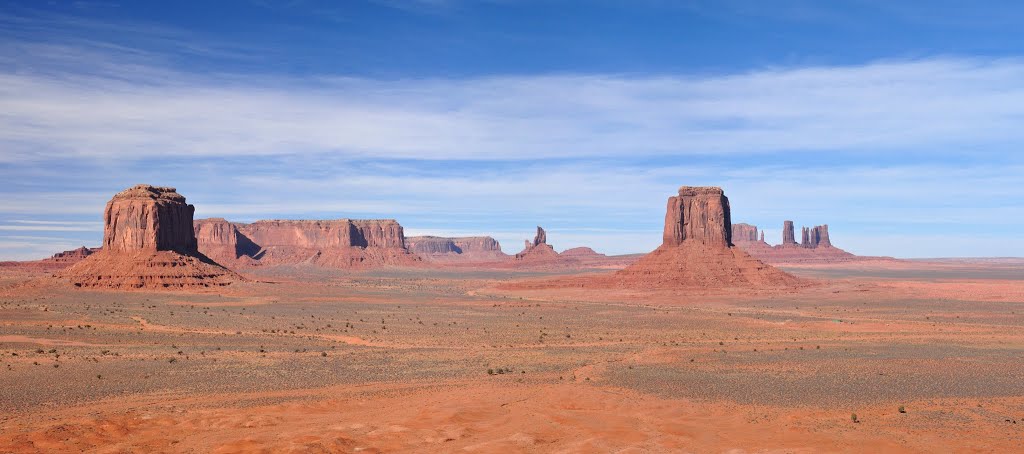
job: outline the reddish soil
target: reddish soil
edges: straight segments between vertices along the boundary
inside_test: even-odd
[[[527,283],[566,278],[567,270],[402,269],[350,272],[313,267],[259,269],[232,286],[183,291],[107,291],[78,289],[30,268],[0,269],[0,452],[519,452],[1017,452],[1024,443],[1024,262],[902,262],[785,266],[805,284],[759,290],[736,288],[541,288]]]

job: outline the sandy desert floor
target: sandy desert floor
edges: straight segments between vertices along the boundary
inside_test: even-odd
[[[321,269],[288,269],[251,275],[261,280],[215,291],[186,293],[81,291],[54,284],[21,285],[40,274],[8,269],[0,273],[0,372],[0,452],[859,452],[1022,452],[1024,448],[1024,263],[1013,261],[946,261],[806,265],[784,268],[815,283],[803,289],[745,295],[709,292],[600,292],[585,290],[508,290],[505,282],[551,276],[513,271],[406,269],[348,274]]]

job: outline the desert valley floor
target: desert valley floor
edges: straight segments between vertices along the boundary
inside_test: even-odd
[[[225,452],[270,451],[321,452],[724,452],[1012,452],[1024,447],[1024,262],[1012,260],[862,262],[782,267],[811,283],[803,288],[742,294],[716,292],[536,289],[520,283],[551,278],[556,271],[404,268],[347,273],[320,268],[285,268],[247,273],[251,281],[212,291],[168,292],[79,290],[41,277],[46,272],[0,267],[0,452],[159,451]]]

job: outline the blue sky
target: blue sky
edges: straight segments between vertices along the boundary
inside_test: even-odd
[[[607,253],[644,252],[658,245],[665,200],[680,185],[719,185],[732,200],[734,221],[759,224],[776,243],[785,218],[802,225],[830,224],[834,243],[859,254],[907,256],[1024,256],[1024,31],[1024,8],[1012,2],[762,1],[424,1],[0,2],[0,259],[33,259],[81,245],[99,245],[103,204],[114,192],[140,182],[177,187],[197,208],[197,216],[233,219],[383,217],[399,219],[409,234],[492,235],[513,253],[540,223],[557,249],[586,245]]]

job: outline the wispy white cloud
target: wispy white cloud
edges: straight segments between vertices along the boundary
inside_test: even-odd
[[[0,160],[13,161],[62,157],[136,159],[173,153],[181,156],[298,155],[327,154],[366,158],[504,160],[597,157],[708,155],[726,153],[756,154],[784,151],[823,153],[834,151],[871,152],[930,149],[937,153],[958,153],[964,146],[997,148],[1024,139],[1019,123],[1024,114],[1024,62],[1013,59],[940,58],[838,67],[771,68],[742,74],[641,76],[628,74],[512,76],[465,79],[376,80],[336,77],[290,79],[237,75],[195,76],[121,56],[115,60],[96,53],[85,60],[71,48],[50,48],[43,58],[5,55],[10,65],[0,72],[0,96],[6,107],[0,119],[0,138],[6,150]],[[52,72],[46,62],[65,61],[75,72]]]

